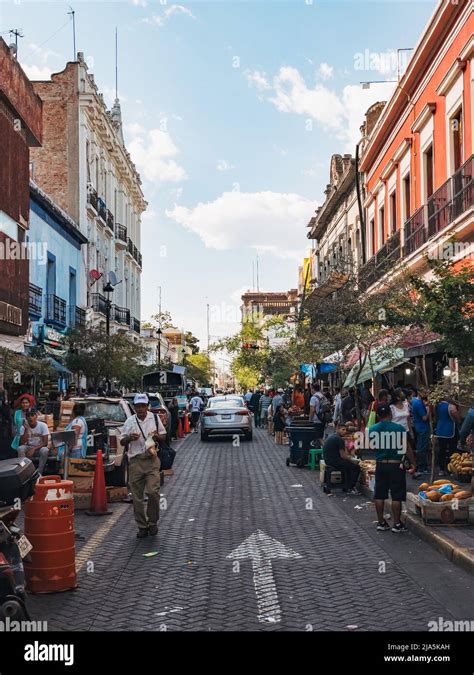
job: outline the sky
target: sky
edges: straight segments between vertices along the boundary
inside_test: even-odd
[[[222,0],[186,2],[135,0],[88,2],[71,0],[76,20],[76,50],[82,52],[109,107],[115,95],[115,26],[118,30],[119,58],[119,89],[126,144],[141,175],[148,207],[142,225],[142,321],[158,311],[160,286],[163,310],[169,310],[176,325],[192,331],[207,346],[206,304],[209,308],[211,341],[238,331],[241,292],[254,288],[254,269],[258,255],[260,291],[279,291],[297,287],[298,268],[310,246],[306,226],[316,207],[323,201],[332,153],[354,153],[365,111],[374,102],[391,96],[397,75],[397,48],[414,48],[437,3],[432,0],[326,0]],[[15,1],[2,0],[0,7],[0,35],[10,42],[9,29],[20,28],[25,36],[19,40],[19,60],[31,79],[43,79],[62,69],[74,54],[69,2]],[[360,81],[383,81],[363,90]],[[405,65],[408,52],[401,52],[400,67]]]

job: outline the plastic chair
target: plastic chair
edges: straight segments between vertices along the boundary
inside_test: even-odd
[[[319,448],[310,448],[309,451],[308,462],[308,466],[310,470],[315,470],[319,469],[320,461],[323,455],[323,450]]]

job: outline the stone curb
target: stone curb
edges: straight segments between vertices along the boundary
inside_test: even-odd
[[[406,514],[404,522],[407,528],[421,539],[432,546],[449,560],[469,573],[474,576],[474,553],[466,548],[460,547],[449,537],[434,530],[409,514]],[[371,491],[366,486],[362,486],[361,490],[366,497],[373,500],[373,496]],[[390,499],[386,501],[390,504]]]

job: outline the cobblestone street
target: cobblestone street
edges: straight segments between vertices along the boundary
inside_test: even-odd
[[[427,630],[430,619],[473,619],[472,599],[474,580],[412,534],[401,535],[374,531],[374,506],[363,497],[326,497],[319,486],[319,473],[285,466],[288,446],[276,446],[266,432],[256,430],[254,440],[233,448],[231,440],[212,440],[204,444],[196,433],[178,444],[174,475],[161,490],[166,502],[158,537],[137,541],[131,504],[112,505],[113,515],[99,519],[76,513],[78,586],[76,591],[52,595],[30,596],[31,618],[48,621],[49,630],[295,630],[372,630],[415,631]],[[143,557],[146,553],[158,551],[157,556]]]

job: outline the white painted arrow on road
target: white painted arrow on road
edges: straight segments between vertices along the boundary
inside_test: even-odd
[[[252,559],[254,587],[256,592],[258,608],[258,621],[262,623],[276,623],[281,621],[281,614],[276,586],[272,568],[272,559],[295,559],[303,557],[280,542],[268,536],[262,530],[258,530],[240,544],[234,551],[227,556],[228,559],[239,560]]]

